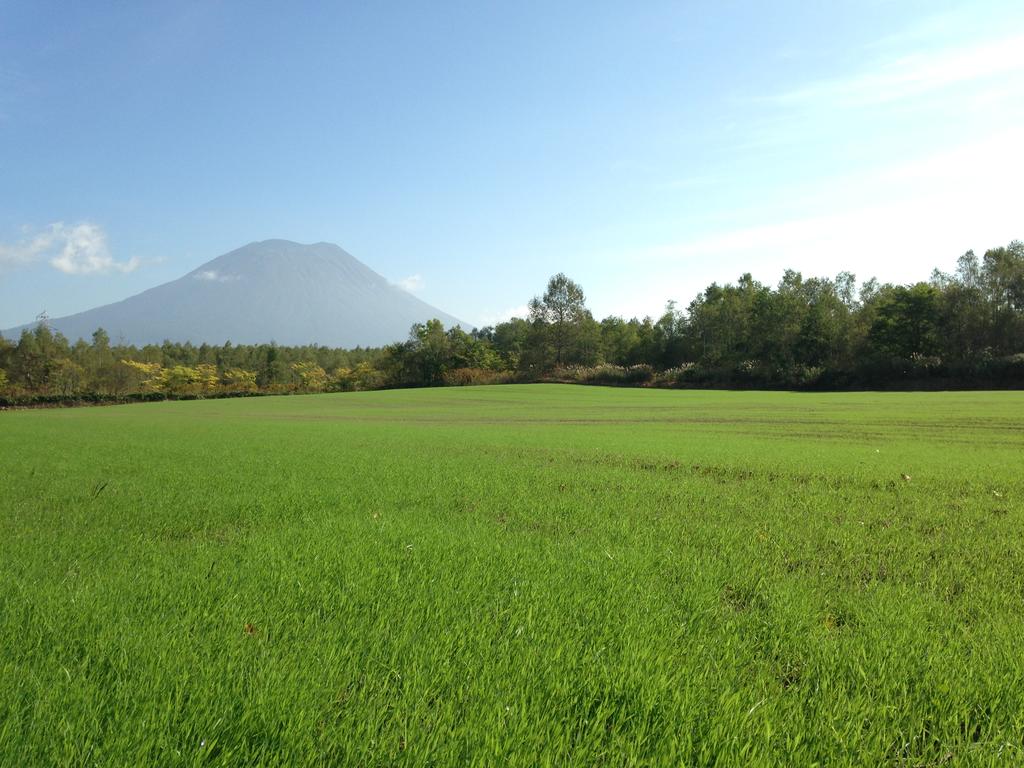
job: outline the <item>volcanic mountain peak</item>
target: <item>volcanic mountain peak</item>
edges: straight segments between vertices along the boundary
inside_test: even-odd
[[[323,242],[305,245],[285,240],[269,240],[252,243],[215,258],[182,277],[116,303],[50,321],[51,326],[72,340],[88,337],[100,326],[115,340],[141,345],[167,340],[198,343],[261,343],[273,341],[288,345],[316,344],[342,347],[377,346],[405,339],[412,324],[438,318],[447,326],[465,324],[399,288],[336,245]],[[20,328],[4,333],[15,338]]]

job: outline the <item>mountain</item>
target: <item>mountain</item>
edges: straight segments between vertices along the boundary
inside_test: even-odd
[[[139,345],[169,341],[201,343],[261,343],[273,341],[285,345],[317,344],[334,347],[377,346],[406,339],[412,324],[438,318],[447,326],[466,324],[424,302],[391,283],[339,247],[328,243],[305,245],[283,240],[269,240],[250,244],[220,256],[180,278],[118,302],[48,321],[71,341],[89,337],[97,328],[104,327],[112,340]],[[21,327],[4,332],[5,337],[17,339]]]

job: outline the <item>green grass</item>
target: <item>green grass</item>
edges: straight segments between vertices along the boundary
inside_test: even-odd
[[[0,765],[813,765],[1011,765],[1024,760],[1024,393],[811,394],[660,391],[531,385],[169,403],[0,413]]]

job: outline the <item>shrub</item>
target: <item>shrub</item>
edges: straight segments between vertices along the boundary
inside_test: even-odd
[[[255,372],[239,368],[230,368],[225,370],[222,376],[224,390],[231,392],[251,392],[257,390],[257,376]]]
[[[943,362],[940,357],[932,355],[925,355],[918,353],[911,354],[911,362],[912,368],[915,373],[933,374],[942,370]]]
[[[330,378],[331,389],[337,391],[373,390],[383,387],[387,376],[381,371],[366,362],[361,362],[353,368],[341,367],[335,369]]]
[[[464,386],[508,383],[513,379],[513,375],[507,372],[497,371],[488,369],[464,367],[460,368],[450,369],[443,374],[443,381],[446,386]]]
[[[810,366],[800,365],[795,368],[793,373],[792,384],[797,387],[812,387],[819,383],[826,370],[820,366]]]
[[[308,361],[302,361],[291,364],[291,368],[298,376],[301,382],[301,389],[311,392],[316,392],[323,391],[326,387],[328,383],[328,378],[325,370],[314,362]]]
[[[556,379],[595,384],[615,384],[622,385],[650,383],[654,377],[654,370],[650,365],[642,364],[627,366],[621,366],[610,364],[601,364],[596,366],[574,366],[556,370],[554,375]]]
[[[696,363],[692,362],[687,362],[660,372],[655,375],[655,383],[662,386],[676,386],[690,383],[694,383],[699,380],[701,373],[700,366]]]
[[[1013,386],[1017,387],[1024,386],[1024,353],[1018,353],[989,360],[984,363],[984,368],[987,375],[992,381],[1003,386]]]

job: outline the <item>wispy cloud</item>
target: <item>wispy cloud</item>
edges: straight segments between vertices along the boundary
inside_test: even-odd
[[[854,107],[884,104],[932,92],[963,83],[987,78],[1024,73],[1024,34],[986,41],[971,46],[915,53],[877,61],[874,66],[850,76],[818,81],[774,96],[770,100],[783,105],[798,105],[814,103],[825,103],[842,107]]]
[[[105,232],[98,225],[87,222],[69,226],[61,222],[54,222],[38,234],[26,237],[17,243],[0,245],[0,268],[23,266],[45,260],[55,269],[66,274],[80,275],[116,272],[126,273],[135,270],[139,265],[139,259],[133,257],[125,261],[117,261],[110,253]]]
[[[657,185],[657,189],[664,190],[675,190],[704,188],[714,186],[721,183],[721,179],[711,175],[698,175],[678,178],[663,182]]]
[[[238,275],[227,274],[221,273],[216,270],[203,270],[193,273],[193,278],[203,282],[218,282],[223,283],[235,281],[239,279]]]
[[[819,274],[834,274],[843,269],[855,269],[864,277],[875,275],[884,280],[900,281],[926,278],[929,268],[948,266],[962,251],[996,246],[1020,236],[1018,180],[1024,172],[1024,156],[1017,150],[1024,141],[1024,129],[1012,129],[901,164],[844,176],[821,179],[800,191],[790,190],[785,196],[794,203],[785,210],[769,206],[737,213],[731,227],[697,233],[692,238],[615,256],[663,270],[667,286],[685,283],[690,290],[702,287],[692,279],[708,281],[734,278],[744,270],[764,279],[776,279],[785,266]]]
[[[397,281],[396,285],[403,290],[414,293],[422,290],[424,286],[424,280],[420,274],[414,274]]]
[[[479,327],[483,327],[492,326],[498,323],[506,321],[512,318],[527,318],[529,315],[529,308],[527,304],[523,304],[510,307],[502,311],[484,314],[479,317]]]

